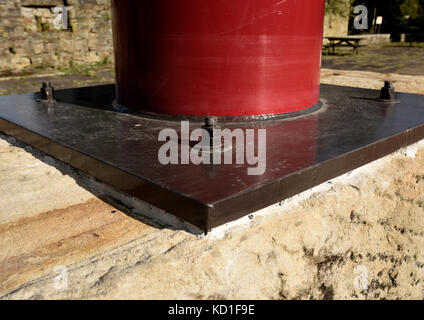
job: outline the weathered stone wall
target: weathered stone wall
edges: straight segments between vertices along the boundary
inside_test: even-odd
[[[391,34],[367,34],[363,35],[353,35],[349,37],[358,37],[362,39],[361,45],[378,45],[386,43],[390,43],[391,38]]]
[[[112,59],[113,50],[110,11],[110,0],[0,0],[0,75],[19,73],[25,71],[48,67],[69,66],[70,63],[78,64],[99,62]],[[52,24],[55,17],[53,10],[56,5],[65,5],[68,11],[69,30],[56,30]]]
[[[346,36],[348,33],[348,29],[349,19],[346,15],[346,17],[328,14],[325,18],[324,25],[324,35],[325,37],[336,36]]]

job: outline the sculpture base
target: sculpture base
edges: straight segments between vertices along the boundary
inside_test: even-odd
[[[223,123],[221,127],[231,129],[265,129],[267,133],[267,153],[266,170],[263,175],[255,176],[248,174],[249,164],[217,165],[160,165],[157,155],[164,142],[158,142],[158,135],[165,127],[179,131],[181,123],[173,121],[166,121],[113,111],[112,103],[115,93],[114,85],[56,91],[58,101],[55,105],[38,102],[39,94],[31,94],[0,97],[0,131],[36,148],[128,194],[135,196],[184,220],[206,231],[276,203],[414,143],[424,139],[424,95],[398,93],[396,98],[400,103],[389,104],[376,101],[379,91],[346,87],[323,85],[321,89],[321,98],[325,106],[321,111],[300,118],[259,122]],[[201,124],[193,124],[193,128],[200,128]]]

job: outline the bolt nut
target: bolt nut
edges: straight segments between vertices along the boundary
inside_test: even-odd
[[[205,120],[205,127],[208,128],[212,128],[216,127],[216,126],[218,122],[218,118],[216,117],[207,117]]]
[[[380,96],[380,100],[391,101],[395,101],[395,89],[392,82],[388,81],[386,81],[384,82],[384,86],[381,90]]]
[[[46,81],[48,82],[43,82],[42,87],[40,90],[41,98],[42,101],[45,102],[51,103],[55,102],[54,88],[52,86],[50,81]]]

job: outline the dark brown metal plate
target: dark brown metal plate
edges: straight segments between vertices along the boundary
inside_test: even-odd
[[[180,122],[164,121],[111,111],[114,97],[114,85],[57,91],[55,97],[59,100],[54,107],[37,102],[38,94],[32,94],[0,97],[0,130],[114,187],[175,215],[206,231],[278,202],[416,142],[424,138],[424,96],[420,95],[398,93],[396,97],[400,102],[396,104],[387,104],[375,101],[379,91],[323,85],[321,96],[326,108],[316,113],[302,118],[258,122],[224,124],[224,128],[261,128],[267,130],[267,170],[263,176],[248,176],[247,171],[248,165],[184,165],[162,166],[158,160],[158,150],[164,144],[158,141],[159,132],[165,128],[179,129]],[[193,124],[192,128],[198,128],[202,124]]]

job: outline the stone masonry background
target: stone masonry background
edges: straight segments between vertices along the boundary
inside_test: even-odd
[[[0,76],[19,74],[27,72],[33,72],[49,67],[67,67],[71,64],[93,63],[112,60],[113,50],[110,9],[110,0],[0,0]],[[55,16],[53,12],[54,6],[64,5],[68,10],[69,30],[56,30],[52,24]]]

